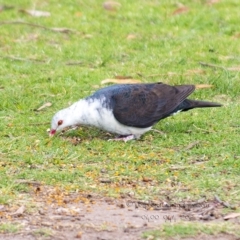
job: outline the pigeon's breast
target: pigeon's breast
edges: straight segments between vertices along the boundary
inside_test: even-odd
[[[131,127],[124,125],[117,121],[115,117],[114,117],[112,105],[109,99],[108,99],[104,96],[101,97],[97,98],[88,98],[87,97],[85,105],[86,103],[85,109],[87,110],[85,115],[84,118],[86,122],[86,124],[95,126],[96,127],[103,129],[109,132],[116,133],[122,135],[128,135],[132,134],[138,136],[142,135],[142,134],[151,129],[151,127],[145,128],[141,128]]]

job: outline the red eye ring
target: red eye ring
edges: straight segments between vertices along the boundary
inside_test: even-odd
[[[59,120],[58,122],[58,126],[62,125],[63,121],[64,120]]]

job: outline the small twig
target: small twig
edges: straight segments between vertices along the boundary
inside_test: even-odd
[[[210,212],[216,208],[213,206],[211,206],[205,209],[204,210],[202,213],[202,215],[206,215]]]
[[[0,25],[15,24],[21,24],[30,26],[35,27],[42,28],[47,30],[51,30],[51,28],[48,28],[44,26],[36,24],[26,22],[22,21],[2,21],[4,22],[0,22]]]
[[[158,133],[162,135],[166,135],[166,133],[162,131],[155,129],[150,129],[153,131]]]
[[[184,150],[189,150],[193,148],[200,143],[200,141],[197,141],[193,142],[186,146]],[[173,149],[177,151],[179,151],[183,150],[182,147],[174,147]]]
[[[48,102],[42,105],[42,106],[37,109],[34,109],[34,111],[40,111],[48,107],[51,107],[52,105],[52,103]]]
[[[214,133],[214,131],[206,130],[198,127],[193,124],[193,127],[197,128],[196,129],[206,133]]]
[[[199,62],[199,64],[205,67],[218,68],[222,68],[220,69],[226,70],[226,68],[225,67],[213,64],[206,63],[202,62]]]
[[[17,179],[19,180],[15,180],[15,183],[24,184],[37,185],[37,186],[41,185],[41,183],[37,181],[29,180],[21,179]]]
[[[216,201],[225,207],[235,210],[233,209],[237,209],[236,208],[235,206],[231,206],[229,203],[225,202],[223,202],[216,194],[214,197]]]
[[[0,58],[5,58],[17,61],[32,61],[42,63],[46,63],[50,61],[41,60],[39,59],[29,58],[21,58],[13,56],[0,56]]]
[[[199,144],[200,142],[201,141],[197,141],[190,143],[186,148],[185,146],[185,150],[189,150],[193,148]]]
[[[67,65],[83,65],[83,62],[66,62],[68,63],[64,63]]]
[[[185,170],[186,168],[190,168],[190,166],[172,166],[168,169],[171,171],[181,170]]]
[[[15,212],[8,214],[11,216],[22,216],[24,212],[26,209],[24,205],[22,205],[22,206],[18,208]]]
[[[231,195],[233,195],[240,192],[240,190],[238,190],[236,191],[231,193]]]
[[[18,24],[27,25],[33,27],[41,28],[46,30],[54,32],[67,33],[75,32],[75,33],[78,31],[66,28],[50,28],[40,25],[32,23],[22,21],[16,20],[18,21],[4,21],[0,22],[0,25],[14,24]]]
[[[102,178],[98,180],[102,183],[112,183],[112,180],[110,179],[104,178]]]

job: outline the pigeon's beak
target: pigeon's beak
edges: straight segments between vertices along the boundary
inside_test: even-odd
[[[50,138],[51,137],[55,135],[54,134],[56,133],[56,130],[55,129],[51,129],[49,133]]]

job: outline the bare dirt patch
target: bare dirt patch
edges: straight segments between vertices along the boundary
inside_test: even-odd
[[[32,193],[24,194],[20,195],[16,204],[0,205],[0,219],[1,223],[6,223],[11,226],[19,226],[17,233],[10,233],[10,230],[0,234],[0,239],[5,239],[9,240],[18,239],[96,239],[141,239],[142,233],[147,230],[154,229],[168,222],[174,223],[180,221],[224,221],[224,215],[220,213],[224,205],[216,200],[206,202],[202,199],[196,202],[188,202],[171,204],[166,202],[150,201],[142,201],[123,196],[119,199],[114,199],[93,194],[69,193],[60,189],[40,186],[35,186]],[[217,237],[217,239],[236,239],[235,236],[222,234]],[[189,239],[199,239],[197,240],[212,239],[208,236],[200,235],[194,238],[186,238]],[[238,221],[237,217],[229,220],[234,222]],[[216,240],[216,235],[211,238]]]

